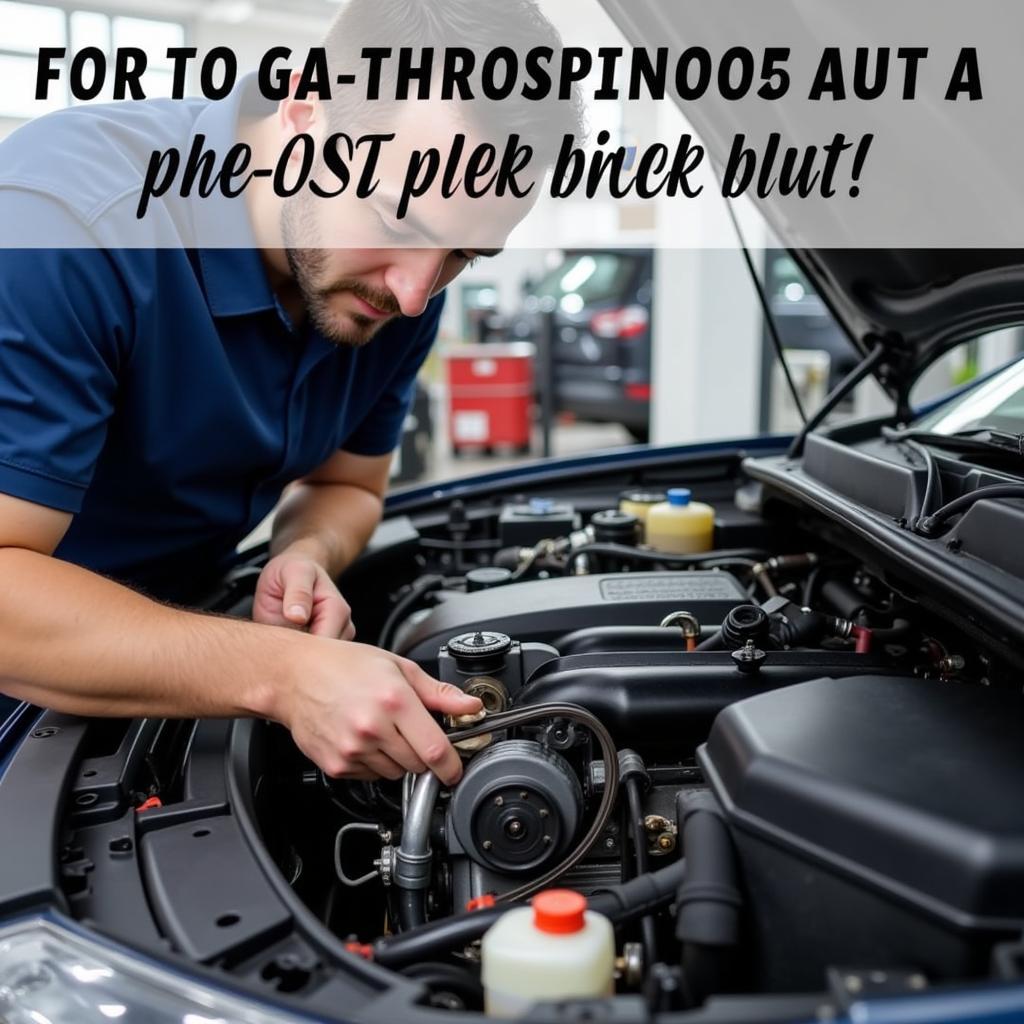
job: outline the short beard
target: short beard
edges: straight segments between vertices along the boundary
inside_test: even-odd
[[[314,236],[309,230],[312,226],[312,202],[304,203],[300,199],[285,204],[281,221],[282,233],[287,261],[311,323],[324,338],[337,346],[360,347],[368,343],[389,320],[366,317],[354,312],[346,314],[355,329],[345,329],[330,308],[331,297],[347,291],[392,317],[399,315],[400,309],[393,295],[370,288],[357,280],[341,279],[326,285],[322,284],[330,250],[295,246],[297,240],[307,241]],[[305,218],[307,228],[299,231],[298,223]]]

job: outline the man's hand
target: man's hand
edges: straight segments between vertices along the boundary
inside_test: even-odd
[[[286,551],[269,561],[258,579],[253,608],[253,620],[260,623],[306,630],[314,635],[351,641],[356,633],[351,618],[351,609],[324,568],[308,555]]]
[[[456,783],[462,774],[461,759],[428,711],[457,715],[473,715],[481,710],[481,701],[429,676],[413,662],[368,646],[309,638],[292,651],[292,685],[280,694],[280,703],[271,716],[289,728],[298,747],[331,777],[399,779],[405,772],[433,771],[447,786]]]

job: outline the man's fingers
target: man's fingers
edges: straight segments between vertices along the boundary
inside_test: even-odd
[[[349,607],[340,596],[326,599],[317,603],[314,609],[310,629],[311,634],[335,639],[350,640],[354,633],[354,628],[351,623]]]
[[[409,706],[400,715],[396,723],[399,731],[415,754],[423,763],[426,769],[432,771],[446,785],[453,786],[462,776],[461,759],[439,726],[421,704],[410,702]]]
[[[315,573],[312,595],[313,604],[309,630],[311,634],[328,637],[332,639],[351,640],[356,633],[351,621],[351,608],[328,575],[323,569],[317,569]]]
[[[382,750],[394,761],[403,767],[405,771],[417,774],[424,773],[427,769],[425,764],[402,735],[396,727],[389,738],[382,746]]]
[[[399,764],[385,753],[378,751],[362,754],[359,761],[371,772],[373,777],[393,780],[397,780],[403,777],[406,770]]]
[[[441,682],[433,678],[413,663],[402,659],[400,665],[407,680],[425,707],[433,711],[456,716],[477,714],[482,708],[482,703],[478,698],[467,695],[452,684]]]
[[[282,603],[283,614],[288,621],[298,625],[304,625],[309,622],[313,607],[313,598],[317,575],[317,568],[314,562],[297,561],[286,565],[282,569],[284,592]]]

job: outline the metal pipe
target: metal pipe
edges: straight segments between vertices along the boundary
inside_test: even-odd
[[[427,772],[420,776],[415,785],[403,826],[402,838],[396,857],[394,884],[402,891],[399,898],[400,920],[403,930],[422,924],[426,921],[425,894],[431,882],[432,853],[430,843],[430,831],[434,812],[441,785],[440,781],[434,773]]]

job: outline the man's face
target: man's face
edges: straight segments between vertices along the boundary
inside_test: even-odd
[[[468,256],[446,250],[416,249],[411,250],[300,248],[289,246],[287,227],[285,233],[286,253],[293,277],[311,322],[324,337],[338,345],[360,346],[371,340],[384,325],[402,315],[417,316],[426,308],[426,304],[460,273],[470,262]]]
[[[385,324],[399,316],[419,316],[433,298],[479,256],[494,255],[496,250],[484,248],[426,248],[431,239],[450,243],[465,237],[503,238],[527,211],[529,203],[495,198],[470,199],[462,193],[447,199],[434,192],[413,203],[408,216],[399,222],[394,214],[412,151],[433,146],[446,153],[446,139],[468,129],[443,105],[411,103],[399,108],[387,130],[396,134],[396,140],[382,148],[376,176],[380,184],[372,197],[359,200],[353,190],[330,200],[315,198],[306,188],[284,203],[281,220],[283,242],[291,272],[311,321],[321,334],[336,344],[360,346],[371,340]],[[320,158],[311,179],[329,182],[333,180]],[[469,130],[469,148],[477,142]]]

